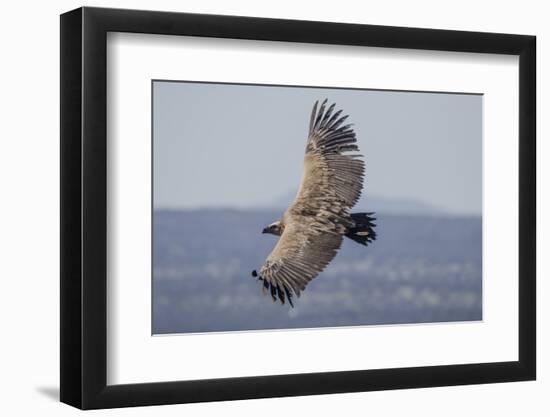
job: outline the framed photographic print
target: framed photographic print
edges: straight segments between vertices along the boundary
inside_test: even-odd
[[[535,257],[535,38],[530,36],[240,17],[93,8],[83,8],[61,15],[61,401],[85,409],[531,380],[536,376]]]

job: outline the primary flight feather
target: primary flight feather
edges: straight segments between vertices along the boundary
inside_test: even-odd
[[[286,210],[281,219],[264,228],[263,233],[270,233],[281,237],[259,271],[253,271],[252,275],[262,281],[264,290],[269,291],[274,301],[278,299],[284,304],[286,299],[293,306],[293,296],[299,296],[309,282],[319,274],[334,258],[345,236],[365,246],[376,238],[372,213],[349,213],[359,199],[363,186],[364,164],[357,145],[356,136],[351,124],[343,125],[348,116],[341,116],[342,110],[334,112],[335,104],[328,106],[326,98],[320,106],[315,103],[311,114],[308,137],[305,150],[303,173],[298,193],[292,205]]]

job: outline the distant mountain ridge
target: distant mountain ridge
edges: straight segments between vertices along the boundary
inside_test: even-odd
[[[379,212],[387,214],[418,215],[441,215],[450,214],[445,210],[417,200],[403,198],[397,199],[374,195],[363,195],[353,209],[356,211],[367,211]],[[291,204],[295,197],[296,192],[292,191],[278,197],[271,203],[257,208],[270,209],[285,209]]]
[[[480,218],[482,214],[457,212],[436,206],[419,200],[403,198],[391,198],[378,195],[369,194],[363,195],[353,208],[351,212],[374,212],[378,214],[419,217],[457,217]],[[246,204],[240,205],[236,204],[200,205],[196,205],[185,207],[155,206],[153,210],[158,211],[176,212],[179,211],[223,211],[272,212],[283,213],[290,205],[294,200],[296,192],[288,192],[262,204]]]

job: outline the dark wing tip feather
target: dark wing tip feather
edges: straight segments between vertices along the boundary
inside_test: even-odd
[[[285,303],[285,295],[283,291],[278,285],[277,287],[277,295],[279,299],[284,306]]]
[[[288,288],[285,285],[284,290],[285,292],[289,303],[291,307],[295,307],[294,306],[292,299],[292,295]]]
[[[325,128],[327,124],[327,122],[331,115],[333,111],[336,104],[336,103],[331,104],[328,109],[325,113],[321,121],[320,128]]]
[[[309,132],[310,136],[314,129],[314,123],[316,116],[318,104],[318,101],[315,101],[310,118]]]
[[[327,99],[323,100],[323,101],[315,119],[314,128],[314,130],[318,130],[320,128],[321,122],[323,118],[326,105],[327,101]]]

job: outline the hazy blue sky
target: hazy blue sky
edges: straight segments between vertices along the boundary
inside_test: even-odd
[[[343,110],[356,130],[360,149],[366,160],[366,176],[363,194],[396,199],[412,199],[456,214],[481,214],[482,180],[482,96],[477,95],[259,86],[155,81],[153,90],[154,116],[153,120],[154,154],[154,208],[247,207],[268,206],[296,189],[299,184],[310,113],[315,100],[327,98]]]

